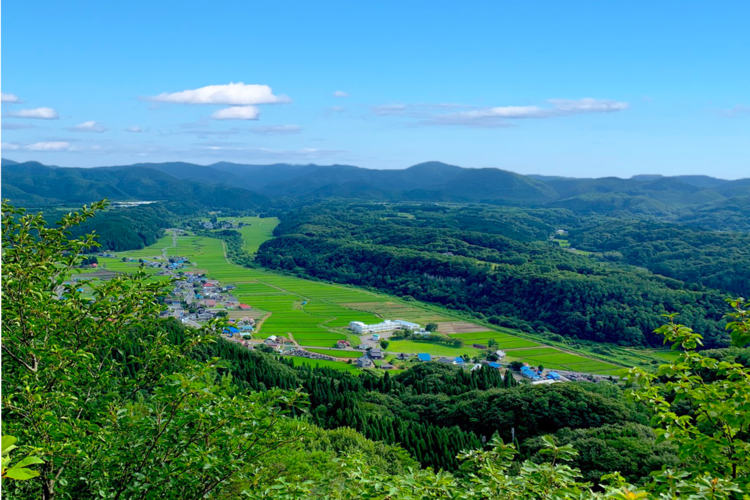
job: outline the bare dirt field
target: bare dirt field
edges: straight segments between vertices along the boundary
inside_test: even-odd
[[[467,322],[459,321],[453,322],[438,322],[438,331],[445,334],[470,333],[487,331],[489,328]]]

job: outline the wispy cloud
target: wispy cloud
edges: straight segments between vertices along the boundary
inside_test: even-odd
[[[212,113],[211,118],[217,120],[259,120],[260,112],[258,108],[254,106],[232,106],[234,107],[225,108]]]
[[[713,110],[717,114],[728,117],[734,117],[746,114],[750,114],[750,106],[744,105],[737,105],[733,107],[734,108]]]
[[[4,103],[20,103],[21,101],[17,96],[13,94],[5,93],[0,92],[0,101]]]
[[[142,133],[145,131],[139,126],[133,126],[123,129],[126,131],[132,133]]]
[[[256,134],[260,134],[264,135],[271,134],[296,134],[302,132],[302,127],[295,125],[278,125],[274,126],[260,126],[249,129],[249,132]]]
[[[76,150],[68,141],[48,141],[46,142],[39,142],[27,144],[9,143],[2,143],[2,148],[8,150],[21,150],[39,152],[49,152],[72,151]]]
[[[335,115],[340,114],[346,111],[346,108],[342,106],[333,106],[325,108],[324,112],[325,116],[331,116]]]
[[[262,159],[280,161],[309,161],[337,156],[347,152],[343,150],[325,149],[306,148],[295,150],[279,150],[264,148],[257,148],[237,147],[228,145],[215,145],[204,148],[204,154],[210,156],[220,156],[230,154],[238,155],[245,159],[250,159],[257,160]]]
[[[629,104],[625,102],[587,98],[578,100],[560,99],[549,99],[550,106],[543,107],[537,106],[503,106],[460,112],[435,115],[424,123],[430,125],[447,125],[477,127],[510,127],[509,121],[525,119],[541,119],[561,117],[583,114],[619,112],[628,108]]]
[[[629,103],[601,99],[585,98],[576,100],[564,99],[550,99],[547,106],[505,106],[485,108],[478,108],[462,104],[448,103],[392,104],[377,106],[370,109],[372,113],[379,116],[392,116],[419,119],[419,124],[426,125],[445,125],[475,127],[512,127],[512,121],[524,119],[542,119],[594,113],[611,113],[624,110],[629,107]],[[448,109],[466,109],[462,111],[444,112]]]
[[[292,102],[289,98],[283,95],[279,96],[274,95],[271,88],[267,85],[245,84],[241,82],[222,85],[212,85],[190,90],[186,90],[172,93],[164,93],[154,96],[143,98],[148,101],[188,104],[206,104],[239,106],[265,104],[275,104]]]
[[[59,118],[58,113],[54,109],[46,107],[39,107],[41,108],[19,110],[14,112],[7,113],[6,116],[10,117],[34,119],[54,120]]]
[[[35,128],[36,126],[32,124],[26,123],[21,123],[2,121],[2,130],[19,130],[24,129]]]
[[[87,121],[72,127],[68,127],[68,130],[76,132],[104,133],[108,130],[104,125],[98,122],[94,121]]]
[[[350,94],[344,91],[339,90],[335,90],[337,91],[334,91],[333,96],[339,98],[346,98],[350,96]]]

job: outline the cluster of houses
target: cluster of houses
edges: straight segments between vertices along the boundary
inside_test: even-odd
[[[166,310],[162,312],[162,316],[172,316],[180,320],[184,323],[203,323],[213,320],[220,311],[232,310],[250,311],[252,307],[240,301],[230,293],[236,287],[232,285],[222,286],[219,281],[206,279],[203,274],[191,272],[181,273],[179,280],[175,281],[173,291],[165,298]],[[247,333],[253,332],[254,320],[248,317],[237,320],[236,328]]]
[[[209,221],[203,221],[200,223],[203,228],[208,230],[219,229],[234,229],[243,227],[244,223],[233,220],[227,220],[225,221],[217,221],[216,223]]]

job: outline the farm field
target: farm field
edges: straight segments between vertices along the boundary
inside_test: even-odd
[[[466,354],[470,356],[475,356],[484,353],[484,350],[479,349],[466,345],[462,347],[456,347],[439,344],[424,342],[418,342],[406,340],[391,341],[387,351],[392,352],[399,352],[416,354],[419,353],[428,353],[432,355],[454,357]]]
[[[501,349],[505,350],[519,348],[534,347],[541,344],[504,333],[491,331],[485,332],[479,332],[459,334],[452,334],[451,337],[463,340],[466,344],[470,345],[475,343],[479,344],[486,345],[488,341],[493,339],[498,342],[497,349]]]
[[[358,289],[313,281],[254,268],[246,268],[232,264],[225,257],[223,242],[218,239],[188,235],[176,237],[177,246],[173,248],[171,236],[160,239],[157,244],[142,250],[118,253],[118,259],[99,259],[107,262],[105,268],[116,271],[134,271],[139,263],[122,263],[120,257],[147,258],[161,255],[161,249],[166,247],[167,256],[184,256],[198,265],[193,269],[205,272],[209,278],[220,280],[223,284],[236,286],[233,293],[240,301],[252,305],[254,317],[266,317],[253,335],[263,338],[273,335],[281,335],[294,340],[300,345],[312,347],[311,351],[341,357],[359,357],[360,353],[349,351],[328,351],[314,347],[334,347],[337,340],[358,340],[345,329],[351,320],[374,324],[386,319],[402,319],[424,324],[431,322],[442,323],[446,330],[455,331],[450,336],[464,340],[464,346],[459,348],[438,344],[400,340],[391,342],[387,351],[413,353],[426,352],[436,356],[481,355],[484,350],[472,347],[473,343],[486,344],[489,339],[496,339],[499,349],[506,350],[509,360],[519,359],[532,364],[543,364],[546,368],[609,374],[621,369],[615,365],[563,352],[511,334],[507,329],[488,330],[480,325],[458,320],[435,307],[418,303],[409,303],[387,296]],[[262,242],[269,238],[278,222],[275,218],[242,217],[234,219],[249,224],[240,229],[248,252],[254,252]],[[344,363],[328,362],[341,369],[360,371],[355,367]]]
[[[350,358],[354,359],[358,358],[362,356],[363,352],[354,351],[338,350],[332,350],[320,349],[308,348],[304,350],[316,353],[335,357],[342,358]]]
[[[294,357],[293,360],[295,366],[306,365],[314,367],[326,367],[351,372],[356,374],[362,371],[354,365],[351,365],[345,362],[332,361],[326,360],[313,359],[298,357]]]

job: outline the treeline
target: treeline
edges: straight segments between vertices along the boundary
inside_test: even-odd
[[[750,292],[750,234],[738,232],[720,232],[703,230],[672,224],[644,221],[614,221],[571,232],[569,237],[571,244],[580,249],[598,252],[606,252],[608,258],[647,268],[653,272],[689,283],[728,291],[745,296]]]
[[[680,281],[630,268],[619,268],[554,246],[546,241],[520,241],[507,236],[459,229],[467,218],[479,218],[472,226],[479,227],[504,209],[486,209],[467,214],[465,208],[449,209],[442,207],[439,217],[432,211],[409,210],[409,217],[399,216],[399,210],[385,205],[345,205],[328,204],[303,209],[289,216],[277,229],[278,237],[262,244],[256,258],[260,265],[304,276],[373,288],[471,313],[494,324],[542,333],[553,332],[567,337],[626,345],[658,345],[661,341],[651,333],[663,322],[663,314],[679,311],[681,321],[703,332],[707,347],[720,347],[728,345],[722,319],[725,306],[723,293],[713,290],[698,290]],[[514,231],[530,236],[534,235],[517,226]],[[556,211],[550,216],[554,219],[563,212]],[[501,233],[510,232],[498,227]]]

